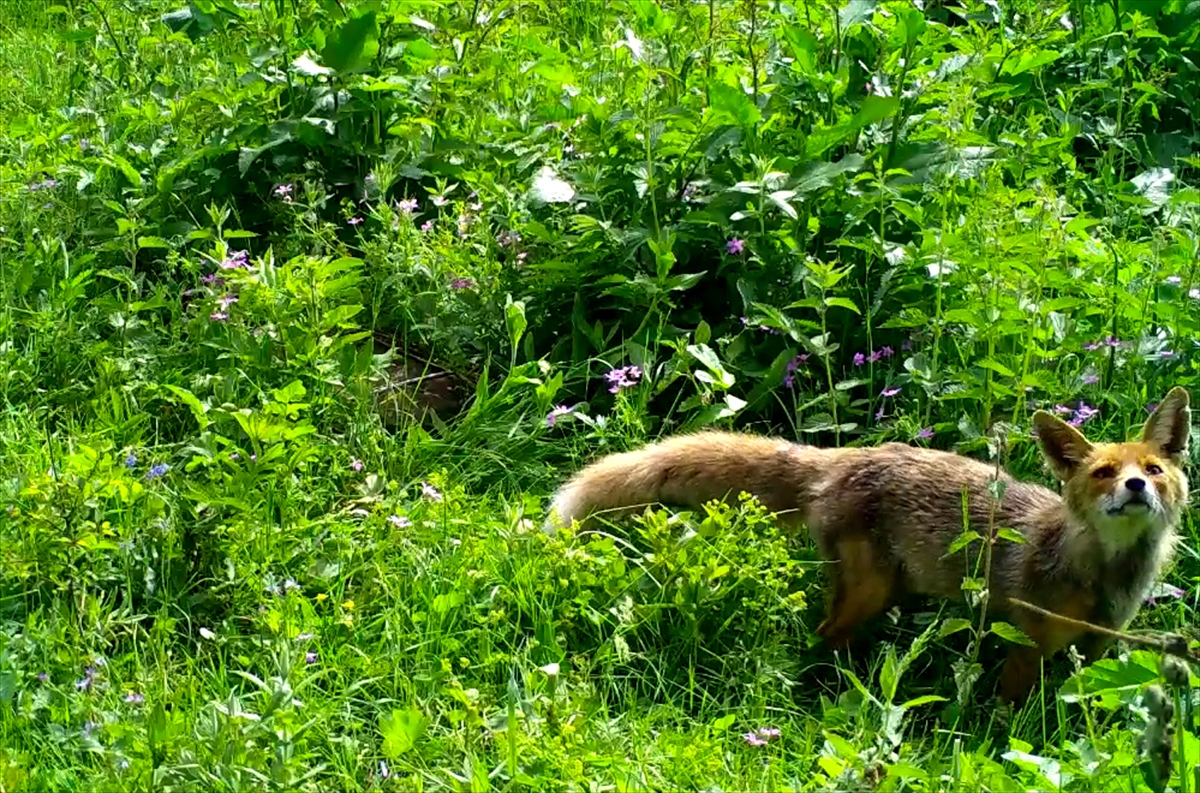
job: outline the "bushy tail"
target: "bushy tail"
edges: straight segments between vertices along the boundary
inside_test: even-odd
[[[546,528],[569,527],[576,520],[583,522],[593,513],[603,512],[605,517],[613,517],[657,503],[677,505],[694,509],[713,499],[735,498],[742,490],[754,494],[771,511],[795,510],[800,504],[803,471],[797,470],[797,446],[786,441],[736,433],[709,431],[670,438],[635,451],[609,455],[584,468],[562,486],[552,502]]]

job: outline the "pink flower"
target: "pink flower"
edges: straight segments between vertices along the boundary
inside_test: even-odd
[[[434,502],[439,502],[443,501],[443,495],[433,486],[428,483],[424,482],[422,484],[422,496]]]
[[[226,258],[221,261],[219,265],[221,269],[249,269],[248,260],[248,252],[244,251],[234,251],[227,254]]]
[[[456,290],[467,289],[474,287],[474,281],[469,278],[454,278],[450,284],[451,288]]]
[[[222,311],[215,311],[210,314],[210,321],[215,322],[226,322],[229,318],[229,313]]]
[[[361,460],[355,459],[350,464],[351,469],[356,472],[360,472],[363,470],[364,466]]]
[[[639,366],[630,366],[617,368],[606,373],[605,377],[608,381],[610,385],[609,392],[615,394],[622,390],[636,385],[642,375],[642,371]]]
[[[430,231],[433,227],[433,219],[425,221],[421,226],[420,229],[422,232],[426,232]]]
[[[286,202],[291,202],[292,200],[293,185],[289,184],[280,184],[274,189],[274,194],[282,199]]]
[[[744,240],[737,238],[733,238],[727,241],[726,248],[727,252],[731,255],[738,255],[742,253],[745,245]]]
[[[347,221],[350,226],[356,226],[364,222],[361,217],[352,217]]]
[[[853,357],[853,364],[856,366],[862,366],[866,361],[866,356],[861,352],[857,352]]]
[[[935,434],[932,428],[926,427],[919,430],[917,434],[917,438],[924,440],[931,439]]]
[[[418,207],[418,202],[416,198],[400,200],[396,204],[396,208],[405,215],[410,215],[416,211]]]
[[[558,405],[550,411],[546,418],[546,424],[547,428],[551,428],[555,426],[558,418],[572,413],[576,407],[568,407],[565,405]]]
[[[411,520],[408,518],[403,516],[392,514],[387,519],[388,523],[398,528],[405,528],[411,525]]]
[[[885,398],[889,398],[895,396],[902,390],[898,387],[894,387],[892,388],[886,388],[881,392],[881,396]]]

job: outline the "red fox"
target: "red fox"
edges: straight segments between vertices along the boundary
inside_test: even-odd
[[[1065,616],[1120,630],[1128,624],[1174,552],[1177,527],[1189,493],[1183,468],[1191,427],[1188,391],[1172,388],[1144,425],[1140,442],[1091,444],[1076,428],[1044,410],[1034,414],[1033,423],[1044,458],[1062,486],[1062,496],[1042,486],[1016,481],[1002,471],[1005,488],[992,517],[994,466],[958,454],[896,443],[860,448],[821,448],[745,434],[711,431],[673,437],[635,451],[609,455],[584,468],[560,488],[552,503],[547,530],[570,526],[595,512],[626,513],[655,502],[697,508],[707,501],[736,498],[742,490],[754,496],[790,530],[805,527],[828,565],[831,580],[826,615],[817,632],[834,647],[846,645],[863,621],[889,608],[901,593],[951,599],[962,597],[961,585],[979,551],[946,553],[967,527],[987,538],[989,526],[1015,529],[1024,542],[998,540],[993,549],[988,601],[1036,642],[1036,646],[1011,644],[1000,679],[1000,697],[1009,701],[1025,698],[1040,677],[1040,660],[1074,644],[1089,663],[1108,649],[1108,638],[1010,605],[1012,596]],[[963,520],[964,491],[967,499],[967,521]]]

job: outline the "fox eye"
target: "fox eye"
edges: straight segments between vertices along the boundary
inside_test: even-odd
[[[1150,464],[1145,467],[1146,474],[1153,476],[1158,476],[1163,473],[1163,469],[1158,465],[1154,464]]]
[[[1115,469],[1111,466],[1103,466],[1092,472],[1092,476],[1097,479],[1109,479],[1115,477]]]

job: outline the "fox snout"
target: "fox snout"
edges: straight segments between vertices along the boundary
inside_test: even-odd
[[[1140,469],[1125,474],[1111,491],[1100,498],[1101,506],[1104,512],[1111,516],[1126,514],[1155,513],[1162,511],[1161,501],[1153,483],[1147,480]]]

